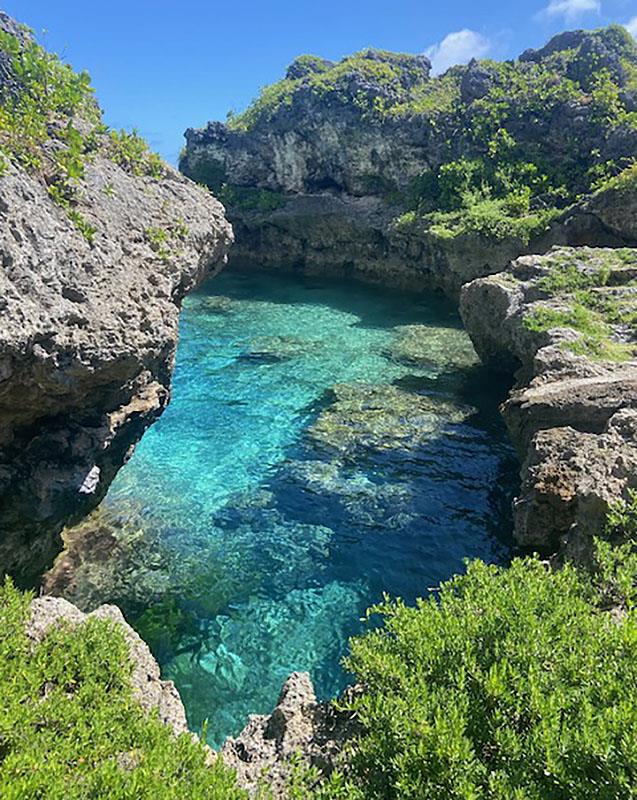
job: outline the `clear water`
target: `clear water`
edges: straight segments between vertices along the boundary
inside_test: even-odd
[[[172,403],[160,421],[151,428],[109,491],[106,511],[117,516],[121,546],[114,567],[104,557],[84,567],[84,579],[106,599],[119,602],[158,656],[165,677],[175,679],[195,731],[208,719],[208,738],[214,746],[243,727],[249,713],[268,713],[275,703],[282,683],[292,670],[310,670],[321,698],[335,695],[348,681],[340,665],[349,637],[362,629],[361,614],[386,591],[412,601],[463,567],[464,558],[507,559],[508,508],[516,466],[496,409],[504,388],[480,367],[452,306],[439,295],[413,296],[365,287],[262,275],[225,273],[188,299],[183,312]],[[410,411],[368,408],[360,442],[341,416],[325,416],[334,400],[328,389],[336,384],[400,387],[402,401],[428,403],[417,422],[423,434],[401,428]],[[417,325],[425,353],[411,362],[395,350],[407,326]],[[320,417],[324,436],[310,433]],[[374,428],[383,413],[380,435]]]

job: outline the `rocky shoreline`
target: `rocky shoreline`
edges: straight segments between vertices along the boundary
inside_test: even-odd
[[[24,140],[17,140],[0,170],[0,255],[3,266],[0,289],[3,323],[0,338],[0,569],[29,584],[49,566],[60,547],[59,534],[65,525],[81,519],[100,503],[114,477],[148,426],[160,415],[169,401],[180,306],[185,294],[224,266],[233,235],[219,202],[149,152],[144,142],[134,135],[113,133],[101,124],[91,96],[70,120],[65,109],[51,110],[50,138],[28,143],[31,159],[40,169],[28,169],[22,164]],[[34,47],[24,32],[6,15],[0,15],[0,34],[21,36],[22,47]],[[0,73],[0,91],[12,92],[10,61]],[[82,159],[73,167],[77,177],[68,179],[64,159]],[[74,80],[60,68],[60,82]],[[73,130],[72,144],[65,140]]]
[[[394,194],[408,192],[411,181],[446,164],[449,146],[459,158],[467,142],[449,143],[451,118],[408,117],[365,124],[348,103],[362,92],[391,104],[430,79],[427,59],[368,51],[358,60],[402,69],[399,90],[352,78],[343,93],[316,101],[316,86],[302,81],[334,67],[326,62],[295,62],[287,75],[297,93],[272,116],[259,117],[253,131],[213,124],[201,132],[190,131],[182,170],[214,188],[250,189],[249,201],[229,203],[228,214],[238,238],[230,259],[236,268],[273,268],[358,279],[415,290],[438,288],[459,299],[462,318],[482,361],[516,375],[516,385],[502,412],[522,461],[522,491],[515,504],[515,536],[522,547],[585,564],[610,508],[637,488],[637,362],[635,355],[637,249],[637,192],[633,183],[606,186],[545,217],[545,207],[525,208],[546,222],[517,235],[452,230],[394,204]],[[167,165],[144,167],[112,152],[118,138],[82,117],[50,123],[58,134],[41,143],[41,171],[27,170],[16,156],[0,170],[0,231],[2,327],[0,353],[0,568],[28,582],[44,571],[60,548],[60,532],[95,509],[141,436],[168,404],[180,305],[186,293],[224,266],[234,235],[220,202]],[[265,768],[279,797],[300,750],[302,762],[328,772],[355,722],[316,700],[308,675],[294,673],[286,683],[272,716],[252,718],[244,732],[223,747],[223,758],[237,770],[241,784],[254,793]],[[602,131],[585,103],[569,99],[538,133],[520,126],[520,141],[546,138],[561,158],[561,138],[583,137],[599,153],[586,170],[627,158],[637,150],[636,129]],[[100,607],[93,616],[122,624],[130,650],[136,699],[179,734],[187,730],[184,709],[173,685],[162,681],[151,653],[114,607]],[[615,74],[627,109],[635,103],[619,57],[604,37],[575,32],[567,39],[521,56],[519,70],[578,48]],[[489,67],[474,62],[455,76],[467,123],[501,78]],[[81,626],[87,616],[65,600],[34,599],[28,633],[35,643],[60,619]],[[86,162],[72,185],[58,176],[59,154],[71,148],[60,132],[73,122],[84,142]],[[14,92],[10,60],[0,59],[0,89]],[[2,13],[0,28],[25,43],[29,39]],[[312,434],[329,442],[329,417]],[[525,202],[514,192],[493,202]],[[348,390],[341,387],[341,405],[347,413]]]
[[[525,256],[514,261],[506,272],[474,281],[463,287],[460,307],[465,326],[482,360],[501,369],[516,369],[517,383],[501,410],[522,462],[522,489],[514,504],[515,536],[520,545],[550,555],[559,552],[560,558],[586,562],[590,556],[594,537],[602,534],[609,507],[637,487],[637,364],[633,351],[634,329],[621,320],[634,315],[637,250],[572,249],[558,248],[543,256]],[[578,287],[588,286],[592,308],[609,307],[617,321],[604,330],[600,341],[590,339],[593,320],[585,319],[585,332],[578,330],[574,314],[588,310],[577,305]]]

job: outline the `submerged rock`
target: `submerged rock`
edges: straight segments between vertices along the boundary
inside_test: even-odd
[[[439,370],[449,367],[456,368],[464,368],[474,366],[480,363],[469,338],[463,330],[454,330],[450,328],[436,328],[425,325],[409,325],[396,328],[395,339],[386,351],[387,356],[398,362],[411,366],[424,367],[434,367]]]
[[[288,360],[300,356],[310,348],[319,344],[318,342],[314,343],[296,337],[283,335],[277,336],[261,336],[251,340],[239,358],[275,363]]]
[[[340,384],[332,388],[333,401],[308,430],[307,436],[314,445],[343,457],[351,457],[359,450],[383,451],[395,449],[412,449],[420,446],[446,424],[463,421],[473,410],[436,397],[430,397],[407,392],[390,385]]]

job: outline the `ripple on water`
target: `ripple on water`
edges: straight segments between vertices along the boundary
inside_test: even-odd
[[[292,670],[309,669],[323,698],[337,693],[347,681],[340,665],[349,637],[360,629],[360,615],[386,591],[411,601],[461,568],[465,557],[507,558],[508,503],[512,493],[513,456],[495,409],[504,389],[483,371],[451,305],[437,294],[416,298],[385,290],[272,276],[226,273],[187,300],[183,313],[172,403],[160,421],[151,428],[110,489],[99,524],[110,521],[108,545],[83,554],[67,594],[81,603],[118,602],[153,648],[166,676],[177,681],[193,728],[207,720],[212,745],[241,730],[249,714],[270,711],[283,681]]]

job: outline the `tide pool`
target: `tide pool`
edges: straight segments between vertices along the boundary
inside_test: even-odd
[[[321,698],[335,696],[349,680],[340,665],[350,637],[363,629],[362,614],[386,592],[412,602],[462,568],[465,557],[502,561],[508,559],[509,508],[517,467],[496,408],[506,389],[479,364],[452,305],[437,293],[419,297],[351,284],[257,274],[224,273],[185,301],[171,404],[161,419],[149,430],[113,484],[100,513],[112,523],[117,546],[79,568],[71,598],[79,602],[116,602],[151,646],[166,678],[175,679],[194,731],[208,721],[208,739],[215,746],[242,728],[249,714],[270,712],[283,682],[293,670],[309,670]]]

